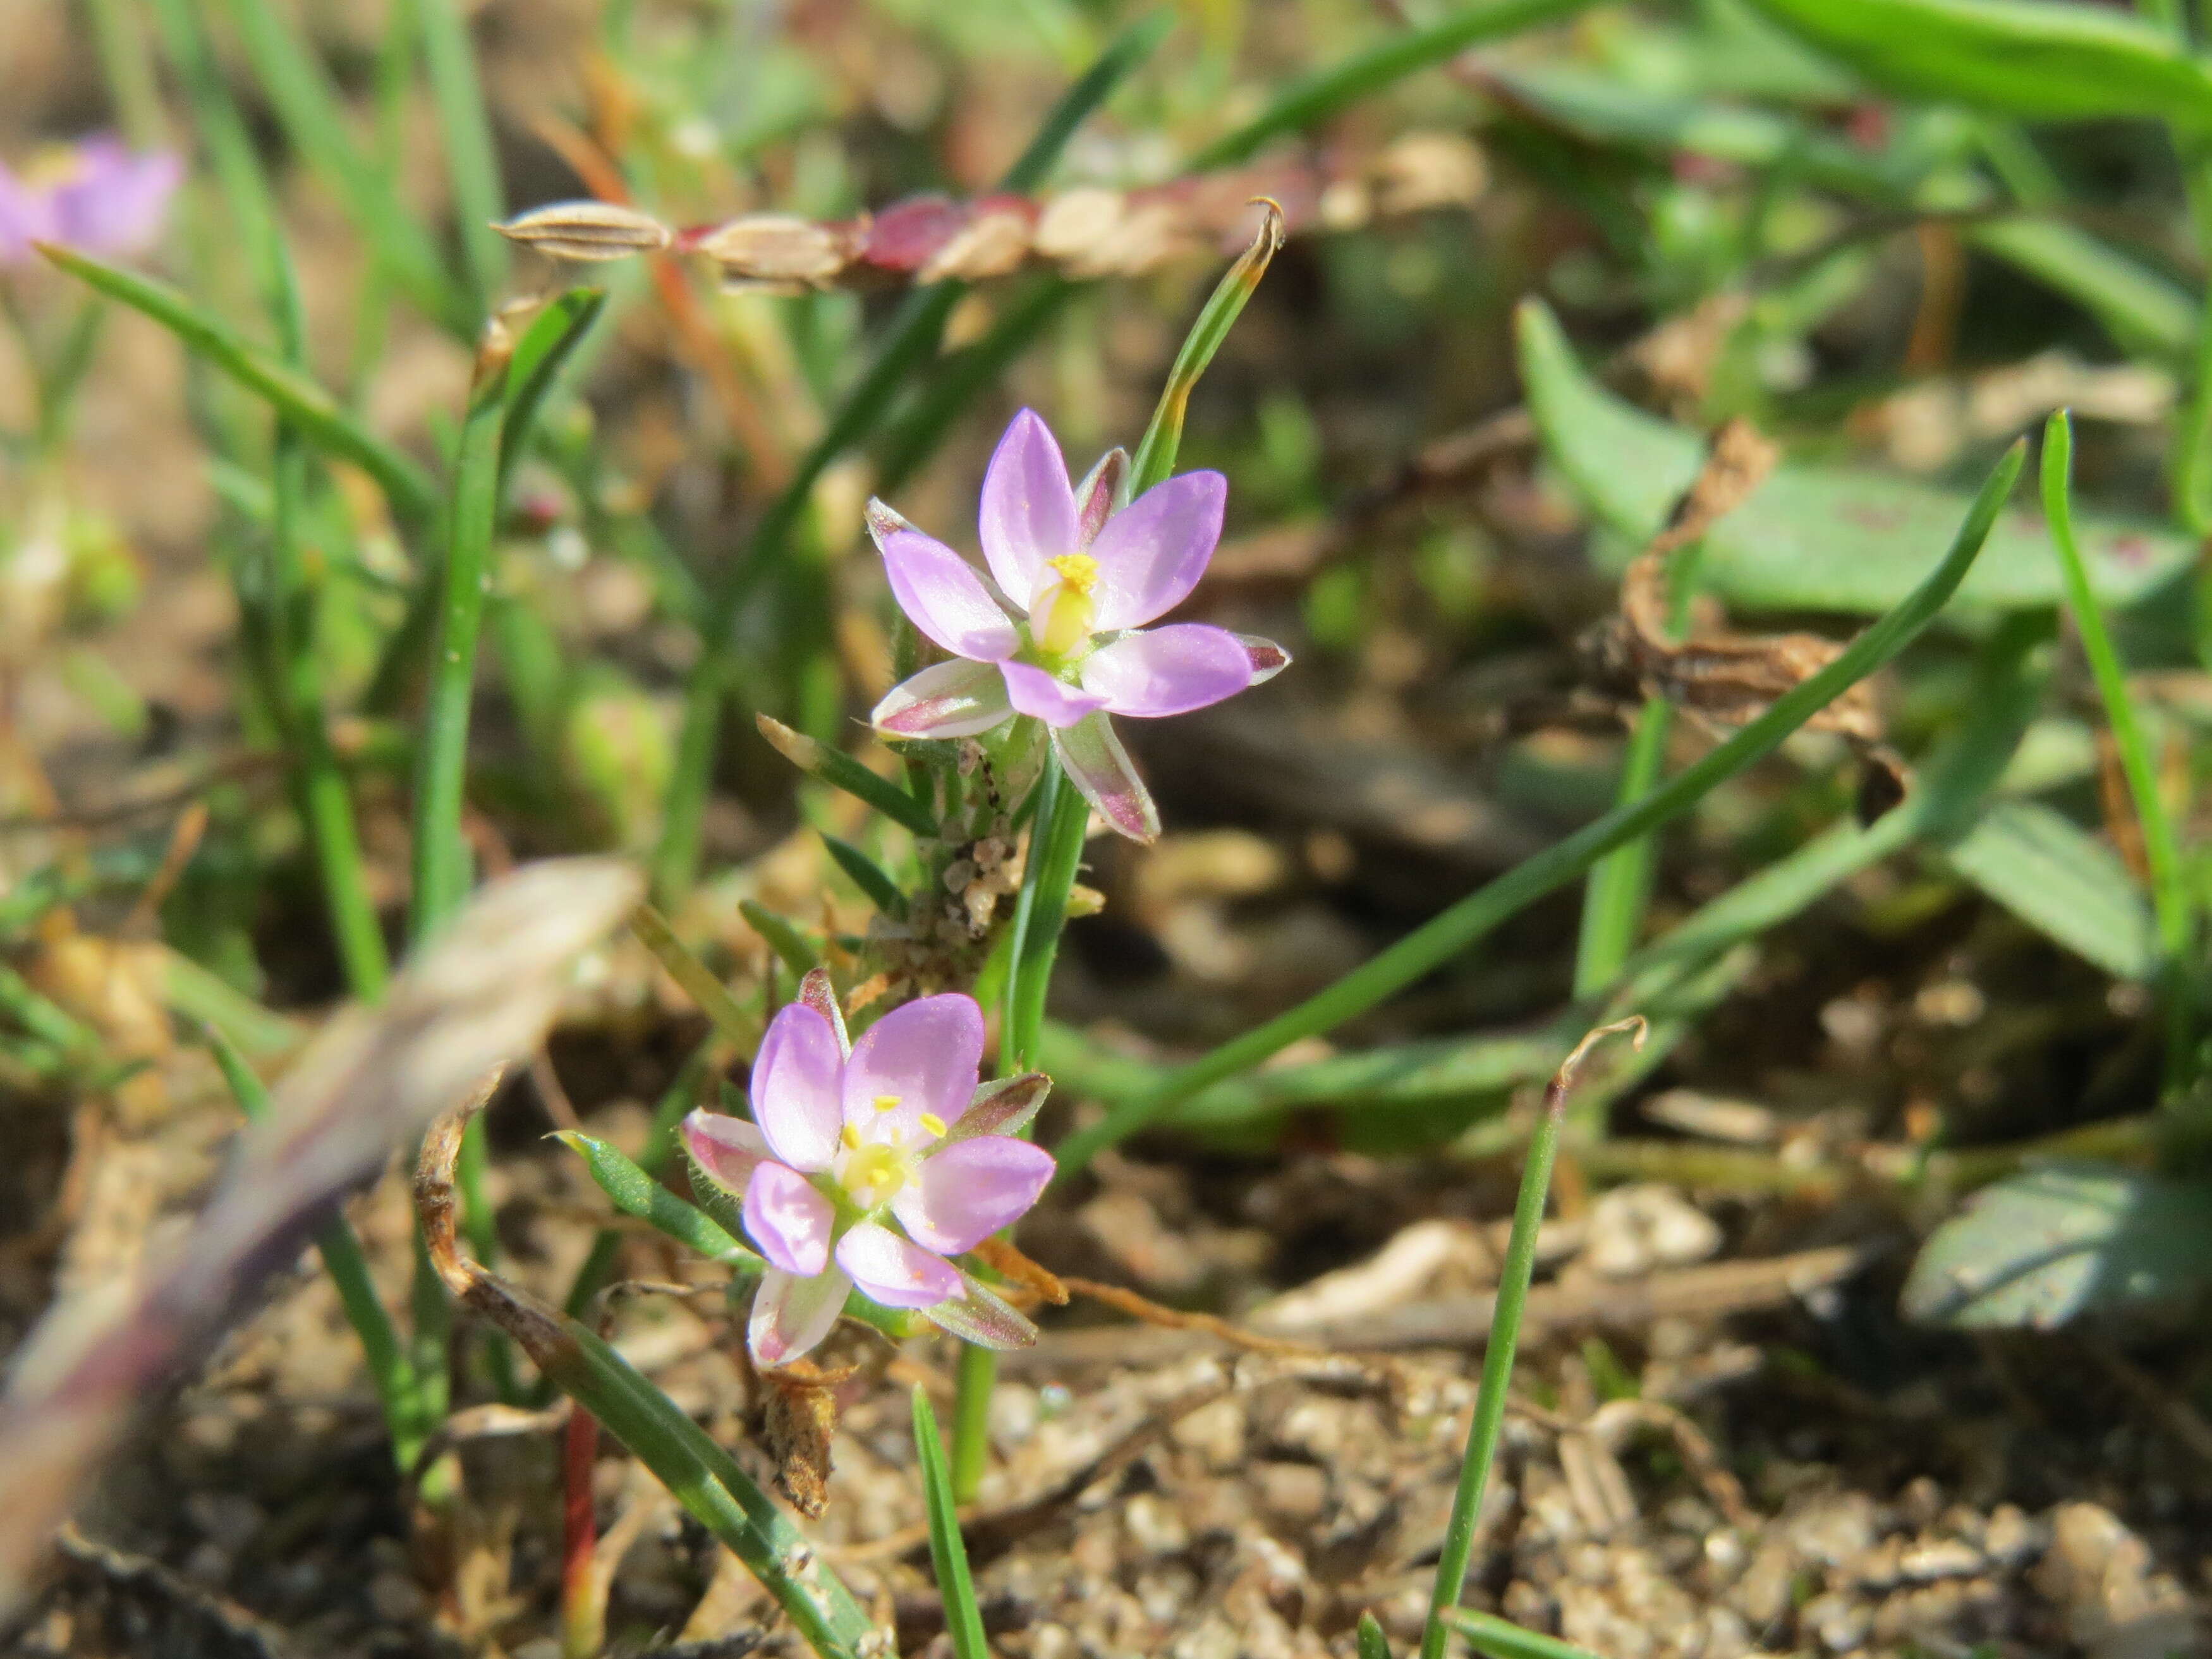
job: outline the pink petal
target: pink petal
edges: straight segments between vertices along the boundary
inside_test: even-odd
[[[113,139],[95,139],[79,146],[80,174],[54,192],[54,210],[58,239],[85,252],[110,256],[136,254],[152,246],[163,229],[170,198],[182,179],[182,167],[177,156],[163,151],[135,155]]]
[[[1118,495],[1127,481],[1130,460],[1127,452],[1117,447],[1104,453],[1076,490],[1079,538],[1081,546],[1087,550],[1111,514]]]
[[[832,1202],[800,1173],[770,1159],[757,1164],[744,1194],[743,1214],[745,1229],[773,1266],[801,1277],[819,1274],[826,1268],[836,1214]]]
[[[959,1116],[975,1091],[985,1039],[982,1012],[973,998],[958,993],[920,998],[887,1013],[859,1039],[846,1072],[843,1095],[844,1120],[871,1139],[886,1139],[895,1131],[911,1147],[927,1138],[920,1119],[927,1113],[949,1124]],[[894,1097],[897,1105],[878,1111],[877,1101]]]
[[[1055,1166],[1053,1156],[1035,1144],[1005,1135],[986,1135],[945,1146],[921,1163],[919,1179],[892,1199],[892,1210],[912,1238],[926,1248],[951,1255],[966,1251],[1027,1212],[1051,1180]]]
[[[983,1347],[1007,1352],[1035,1344],[1038,1333],[1035,1324],[970,1274],[962,1273],[963,1295],[922,1310],[924,1317],[951,1334]]]
[[[951,1124],[944,1146],[985,1134],[1008,1134],[1018,1131],[1036,1115],[1049,1091],[1052,1080],[1042,1073],[1030,1073],[981,1085],[963,1115]]]
[[[694,1170],[736,1197],[743,1196],[758,1164],[774,1156],[764,1135],[756,1124],[727,1114],[699,1109],[685,1116],[678,1131]]]
[[[1011,422],[988,464],[981,494],[979,533],[986,560],[1000,587],[1018,603],[1036,589],[1045,560],[1079,550],[1076,503],[1061,452],[1044,421],[1026,407]]]
[[[1109,717],[1101,712],[1088,716],[1079,723],[1052,732],[1054,750],[1066,774],[1084,795],[1120,834],[1144,843],[1156,840],[1161,830],[1157,808],[1112,728]]]
[[[795,1002],[781,1010],[769,1025],[750,1074],[750,1094],[754,1117],[778,1158],[799,1170],[811,1172],[827,1169],[836,1153],[842,1120],[841,1085],[846,1062],[836,1031],[820,1012]]]
[[[1181,714],[1219,702],[1247,688],[1252,681],[1252,665],[1247,648],[1228,631],[1206,624],[1182,623],[1127,635],[1094,652],[1081,665],[1085,690],[1104,696],[1109,711],[1140,719]]]
[[[870,714],[871,724],[879,732],[892,738],[945,738],[978,735],[1007,721],[1014,714],[999,665],[957,659],[923,669],[889,692]]]
[[[29,255],[33,242],[58,240],[51,193],[34,190],[26,185],[3,165],[0,165],[0,264],[16,263]]]
[[[853,1287],[850,1277],[836,1267],[813,1277],[798,1277],[772,1267],[764,1273],[755,1297],[747,1334],[748,1346],[757,1367],[771,1370],[794,1361],[818,1345],[834,1327]]]
[[[836,1244],[837,1263],[867,1297],[885,1306],[897,1308],[927,1308],[963,1294],[962,1276],[950,1263],[873,1222],[859,1222]]]
[[[1140,626],[1158,617],[1188,595],[1202,575],[1221,535],[1227,485],[1219,472],[1198,471],[1174,477],[1154,487],[1108,521],[1089,549],[1100,568],[1095,599],[1095,627],[1103,632]]]
[[[901,528],[878,538],[891,588],[902,611],[923,635],[952,654],[975,661],[996,662],[1012,654],[1019,641],[1014,625],[984,586],[980,576],[953,550],[918,531]]]
[[[1004,660],[997,665],[1003,677],[1007,699],[1015,712],[1038,719],[1055,728],[1071,726],[1106,704],[1103,696],[1068,685],[1046,672],[1028,664]]]

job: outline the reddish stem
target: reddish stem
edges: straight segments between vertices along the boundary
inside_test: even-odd
[[[597,1533],[593,1479],[599,1440],[599,1424],[581,1405],[574,1405],[564,1431],[562,1450],[563,1533],[562,1608],[565,1659],[592,1659],[603,1644],[605,1601],[594,1571]]]

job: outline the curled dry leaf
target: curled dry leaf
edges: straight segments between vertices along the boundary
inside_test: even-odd
[[[828,1478],[833,1471],[832,1444],[837,1422],[836,1389],[859,1369],[852,1366],[826,1368],[803,1358],[759,1375],[768,1391],[764,1409],[763,1443],[777,1465],[776,1486],[804,1516],[817,1519],[828,1507]]]
[[[1670,637],[1668,569],[1674,556],[1702,540],[1714,524],[1750,498],[1776,465],[1779,451],[1740,418],[1722,428],[1704,466],[1662,529],[1623,575],[1620,612],[1586,639],[1584,648],[1604,689],[1624,700],[1660,696],[1708,727],[1744,726],[1841,654],[1845,645],[1813,634],[1756,635],[1694,630],[1679,642]],[[1859,803],[1863,818],[1875,818],[1902,798],[1907,777],[1902,761],[1889,746],[1870,684],[1863,681],[1852,686],[1807,722],[1809,728],[1838,733],[1851,744],[1869,766]]]
[[[228,1178],[156,1274],[141,1284],[114,1284],[52,1310],[26,1344],[0,1408],[0,1608],[11,1601],[92,1469],[134,1410],[241,1308],[264,1276],[291,1261],[334,1203],[381,1167],[392,1149],[501,1067],[535,1051],[556,1016],[575,959],[614,928],[641,896],[637,873],[617,860],[574,858],[532,864],[488,886],[394,981],[381,1008],[349,1008],[329,1022],[276,1087],[271,1115],[247,1133]]]

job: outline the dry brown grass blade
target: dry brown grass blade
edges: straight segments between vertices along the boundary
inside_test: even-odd
[[[292,1260],[334,1202],[382,1167],[391,1151],[492,1071],[533,1052],[556,1016],[575,958],[608,934],[640,899],[642,884],[630,866],[608,859],[573,859],[536,863],[486,887],[427,951],[409,963],[380,1009],[349,1008],[330,1021],[276,1089],[272,1115],[246,1134],[228,1177],[156,1273],[54,1309],[27,1342],[0,1409],[0,1608],[13,1601],[88,1475],[135,1411],[242,1307],[265,1275]]]

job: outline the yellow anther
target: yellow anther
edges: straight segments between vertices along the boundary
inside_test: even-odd
[[[903,1162],[891,1147],[880,1144],[871,1144],[858,1151],[849,1163],[844,1179],[846,1187],[865,1205],[879,1203],[900,1190],[908,1179]]]
[[[895,1095],[884,1094],[874,1097],[872,1103],[873,1109],[878,1113],[884,1113],[895,1109],[901,1103],[902,1097]]]
[[[1079,594],[1088,594],[1096,585],[1099,574],[1099,564],[1096,558],[1089,555],[1076,553],[1054,556],[1045,561],[1046,564],[1059,575],[1067,590]]]
[[[925,1113],[918,1119],[921,1126],[931,1137],[942,1137],[946,1132],[947,1126],[942,1118],[933,1113]]]
[[[840,1142],[848,1150],[857,1151],[861,1144],[857,1130],[848,1124],[842,1127],[840,1133]]]

